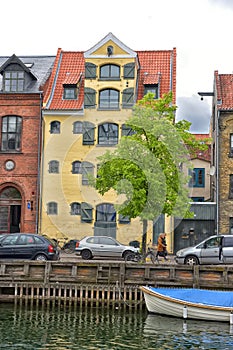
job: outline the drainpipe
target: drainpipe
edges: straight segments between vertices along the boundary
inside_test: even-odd
[[[37,197],[36,214],[36,233],[38,233],[38,229],[39,231],[41,225],[39,221],[39,217],[41,210],[41,167],[42,147],[42,139],[43,135],[42,120],[42,114],[43,100],[42,93],[40,93],[40,120],[39,124],[38,141],[38,166],[37,185],[37,194],[36,199]]]
[[[218,109],[217,113],[216,124],[216,223],[217,235],[219,235],[219,150],[219,122],[220,112]]]

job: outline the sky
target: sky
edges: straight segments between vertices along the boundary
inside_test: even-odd
[[[212,97],[206,97],[201,101],[198,91],[213,92],[214,71],[217,70],[221,74],[229,74],[233,72],[233,48],[231,39],[233,16],[233,0],[148,0],[144,3],[133,0],[120,0],[116,1],[102,0],[67,0],[62,2],[53,0],[10,0],[1,2],[1,32],[0,56],[23,55],[56,55],[58,48],[68,51],[85,51],[89,49],[111,32],[128,47],[135,51],[146,50],[177,50],[177,120],[186,119],[192,123],[190,131],[194,133],[208,133],[211,111]]]

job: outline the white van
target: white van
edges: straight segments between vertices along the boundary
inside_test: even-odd
[[[202,264],[233,264],[233,235],[222,235],[218,235],[212,236],[206,239],[197,245],[193,247],[188,247],[180,250],[176,252],[175,261],[179,264],[195,265]]]

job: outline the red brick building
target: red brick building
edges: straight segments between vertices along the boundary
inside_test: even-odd
[[[49,75],[55,57],[51,56],[27,57],[18,57],[14,55],[10,57],[0,57],[0,233],[11,232],[37,232],[38,218],[38,199],[40,186],[39,175],[42,126],[41,112],[42,108],[42,87]]]

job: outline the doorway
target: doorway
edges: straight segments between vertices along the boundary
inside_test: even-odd
[[[21,212],[21,195],[19,191],[15,188],[13,187],[7,187],[2,190],[0,194],[0,234],[5,233],[9,233],[20,232]]]

